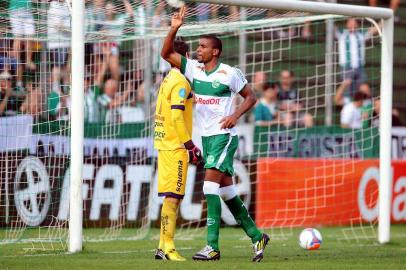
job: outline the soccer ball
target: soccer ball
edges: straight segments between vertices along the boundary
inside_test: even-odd
[[[320,233],[317,229],[311,228],[305,228],[301,233],[299,239],[299,244],[303,249],[310,250],[314,250],[319,249],[322,243],[322,237]]]
[[[166,0],[166,1],[169,5],[173,7],[178,8],[182,7],[185,3],[183,1],[179,0]]]

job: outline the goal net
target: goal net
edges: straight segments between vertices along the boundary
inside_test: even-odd
[[[376,239],[375,226],[378,216],[379,143],[378,126],[380,99],[381,38],[378,22],[365,18],[352,18],[331,14],[319,15],[307,13],[192,3],[188,6],[186,22],[178,34],[188,42],[192,51],[196,49],[200,34],[216,34],[223,42],[222,62],[241,69],[259,100],[254,110],[243,116],[238,123],[239,147],[234,162],[236,174],[234,179],[239,193],[259,227],[271,233],[272,238],[284,238],[294,235],[294,228],[333,226],[343,226],[342,240]],[[160,56],[163,39],[167,33],[171,15],[176,9],[161,1],[110,1],[88,1],[86,7],[84,116],[83,203],[84,241],[101,241],[119,239],[158,238],[151,228],[159,227],[161,201],[157,195],[156,153],[153,148],[153,125],[157,88],[170,67]],[[65,249],[69,226],[70,149],[70,113],[76,102],[70,98],[72,50],[70,45],[71,19],[70,1],[30,2],[19,6],[16,1],[0,3],[0,113],[0,243],[27,242],[30,249]],[[202,166],[189,166],[186,194],[179,211],[179,228],[177,237],[192,238],[203,235],[205,231],[206,206],[202,190],[204,171]],[[223,203],[222,220],[225,226],[236,226],[235,220]],[[193,139],[200,145],[200,130],[194,130]],[[235,97],[235,107],[241,103],[241,98]]]

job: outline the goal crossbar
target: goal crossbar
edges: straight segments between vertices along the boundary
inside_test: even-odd
[[[283,1],[277,0],[252,0],[248,1],[244,0],[186,0],[186,2],[198,2],[214,4],[239,6],[246,7],[263,8],[281,10],[292,10],[296,11],[317,13],[326,14],[335,14],[347,16],[357,16],[368,17],[376,19],[388,19],[393,17],[393,10],[386,8],[370,7],[353,5],[339,4],[322,2],[287,0]]]

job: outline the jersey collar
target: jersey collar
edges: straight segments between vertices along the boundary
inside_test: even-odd
[[[208,72],[208,71],[205,70],[206,75],[208,76],[215,72],[219,67],[221,63],[219,62],[221,61],[219,61],[216,66],[213,70]]]

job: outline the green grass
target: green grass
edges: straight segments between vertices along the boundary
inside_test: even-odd
[[[60,251],[23,251],[27,244],[14,244],[0,245],[0,269],[90,269],[179,269],[264,269],[391,269],[406,269],[406,225],[392,226],[392,240],[390,244],[384,245],[378,245],[374,240],[350,241],[343,240],[343,228],[321,228],[320,230],[324,238],[322,248],[316,251],[304,251],[297,245],[297,237],[301,230],[292,230],[292,236],[287,240],[273,240],[270,246],[266,250],[265,259],[259,264],[250,263],[251,253],[250,242],[245,239],[241,230],[236,228],[222,229],[220,242],[222,258],[219,262],[206,263],[190,261],[180,263],[172,262],[158,262],[153,259],[153,251],[156,247],[157,240],[151,240],[158,231],[153,230],[147,240],[132,241],[86,242],[83,252],[71,255]],[[204,234],[194,240],[176,240],[177,246],[181,254],[189,258],[198,250],[204,246]]]

